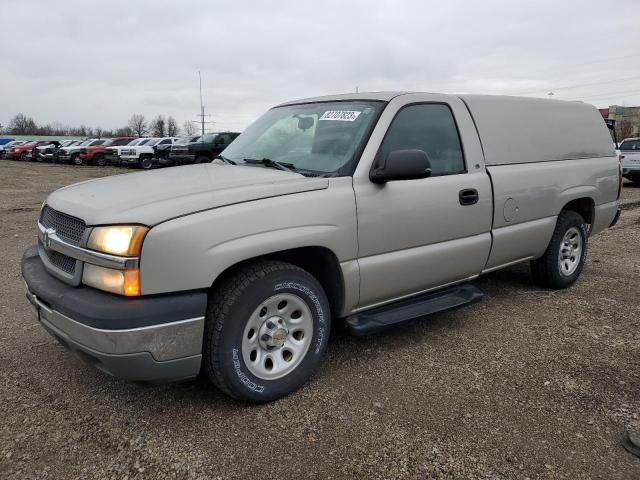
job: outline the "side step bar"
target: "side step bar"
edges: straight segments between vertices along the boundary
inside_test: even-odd
[[[482,299],[483,294],[478,288],[471,284],[466,284],[447,288],[436,292],[429,293],[376,308],[353,315],[347,318],[346,323],[352,334],[358,336],[370,334],[382,331],[402,323],[411,321],[427,315],[451,309],[470,303],[476,302]]]

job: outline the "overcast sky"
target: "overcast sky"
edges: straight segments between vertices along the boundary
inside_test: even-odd
[[[2,0],[0,35],[0,123],[5,125],[19,111],[35,118],[38,123],[59,122],[63,124],[113,128],[125,125],[132,113],[173,115],[178,121],[195,120],[199,111],[198,70],[202,71],[205,109],[215,123],[210,129],[242,129],[264,110],[284,100],[349,91],[402,90],[542,95],[552,92],[558,99],[583,99],[600,107],[611,104],[640,105],[640,0],[536,0],[358,1],[241,1],[182,1]]]

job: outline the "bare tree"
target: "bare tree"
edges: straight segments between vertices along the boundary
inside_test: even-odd
[[[632,136],[633,132],[633,123],[628,120],[622,120],[616,124],[616,134],[619,142]]]
[[[174,117],[170,116],[167,119],[167,136],[174,137],[178,135],[180,130]]]
[[[190,136],[195,135],[196,131],[196,128],[193,122],[189,121],[187,121],[183,123],[183,131],[186,136]]]
[[[166,136],[166,121],[164,116],[159,115],[154,119],[152,120],[149,126],[152,133],[156,137],[162,137]]]
[[[140,114],[133,114],[129,120],[128,125],[135,134],[139,137],[144,137],[147,133],[148,129],[148,125],[144,115]]]
[[[27,116],[22,113],[18,113],[10,122],[8,126],[9,133],[14,134],[22,134],[26,135],[37,134],[38,127],[33,118]]]

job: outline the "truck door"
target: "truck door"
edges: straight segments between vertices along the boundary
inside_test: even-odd
[[[354,177],[354,187],[357,203],[360,282],[360,309],[416,294],[479,275],[486,262],[491,248],[492,192],[475,126],[463,102],[456,97],[432,96],[443,101],[413,101],[424,97],[419,94],[397,97],[411,103],[390,103],[381,117],[367,147],[378,137],[377,151],[369,151],[370,159],[367,166],[366,149]],[[372,165],[393,150],[420,149],[428,154],[433,174],[425,179],[392,181],[377,185],[369,180],[368,172]]]

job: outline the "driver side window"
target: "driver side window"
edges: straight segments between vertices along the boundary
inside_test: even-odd
[[[398,113],[392,122],[389,128],[380,148],[381,158],[386,158],[391,151],[398,150],[416,149],[424,151],[427,155],[431,164],[432,176],[459,174],[466,171],[461,143],[453,115],[449,107],[443,104],[418,104],[404,107]]]

